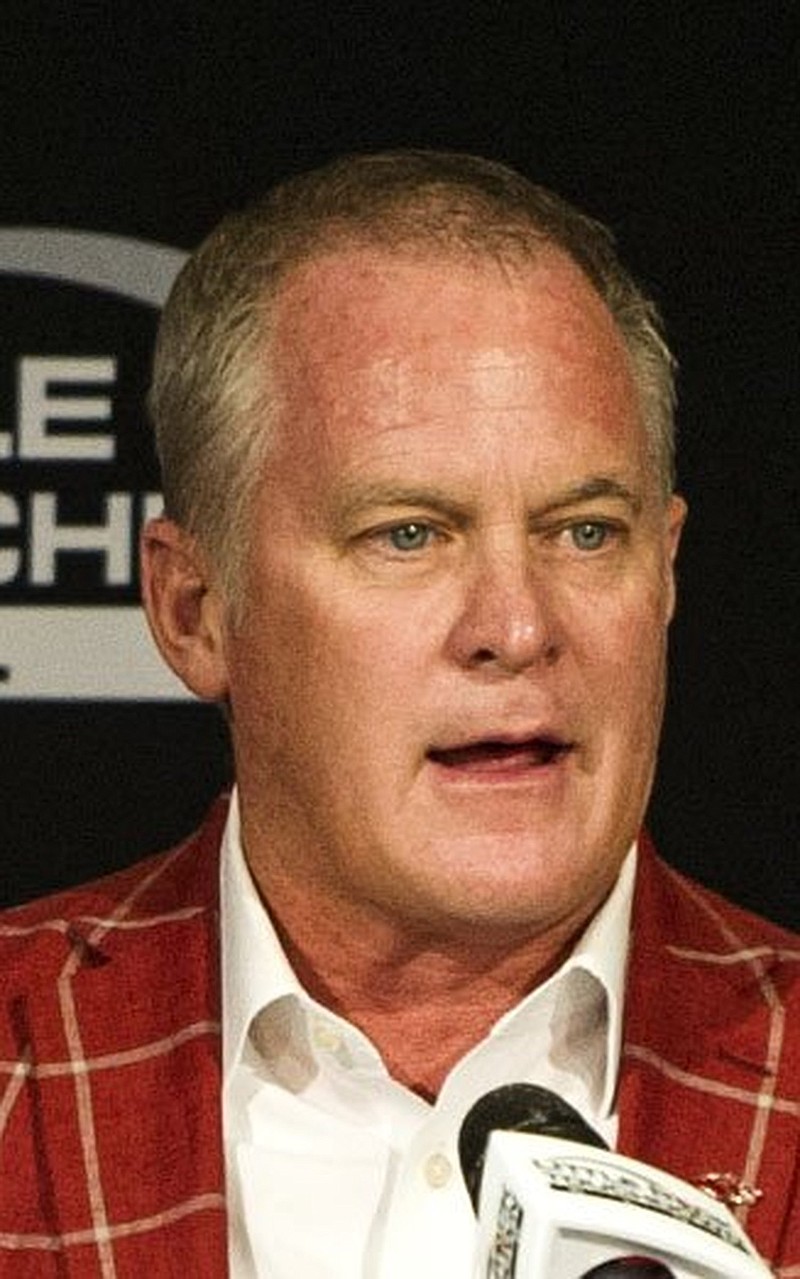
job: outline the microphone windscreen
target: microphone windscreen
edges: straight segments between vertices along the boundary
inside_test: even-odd
[[[520,1132],[569,1140],[607,1150],[608,1144],[583,1118],[577,1110],[551,1090],[527,1083],[513,1083],[496,1088],[478,1099],[465,1116],[459,1135],[459,1156],[463,1174],[474,1209],[477,1214],[480,1188],[489,1136],[495,1130]]]

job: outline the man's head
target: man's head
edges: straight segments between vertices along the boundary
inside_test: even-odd
[[[571,933],[606,895],[642,819],[653,772],[663,701],[667,625],[673,609],[673,561],[684,512],[669,483],[670,363],[647,304],[615,265],[605,234],[507,172],[464,158],[413,156],[348,162],[273,198],[304,214],[281,213],[280,254],[255,220],[223,229],[187,275],[168,314],[154,399],[167,471],[168,520],[155,522],[145,535],[144,590],[156,637],[173,668],[199,695],[228,702],[248,857],[268,900],[353,919],[395,919],[423,933]],[[217,299],[238,296],[239,329],[224,323],[228,393],[197,420],[234,440],[228,462],[209,445],[177,467],[167,438],[185,427],[196,390],[179,397],[175,387],[202,385],[198,352],[205,340],[192,319],[181,342],[174,335],[185,293],[201,290],[190,311],[214,328]],[[242,265],[241,239],[250,233],[262,244],[253,282]],[[236,289],[223,280],[226,236],[236,241]],[[461,188],[453,175],[473,170],[482,177]],[[407,172],[431,175],[413,195]]]
[[[280,414],[269,356],[276,298],[287,275],[303,262],[349,245],[379,248],[392,254],[515,265],[535,260],[546,243],[558,245],[580,266],[611,312],[630,353],[652,455],[666,496],[674,483],[673,363],[663,338],[656,309],[618,260],[610,232],[557,196],[497,162],[459,153],[409,151],[347,157],[282,183],[249,208],[225,219],[192,257],[176,283],[162,318],[150,401],[161,463],[167,514],[198,536],[234,599],[239,565],[247,547],[248,503]]]

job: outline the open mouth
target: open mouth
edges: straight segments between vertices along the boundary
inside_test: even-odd
[[[573,749],[572,743],[548,736],[536,736],[519,741],[507,741],[489,738],[451,747],[431,748],[428,752],[428,758],[434,763],[453,772],[476,773],[486,772],[509,773],[524,773],[537,770],[559,762]]]

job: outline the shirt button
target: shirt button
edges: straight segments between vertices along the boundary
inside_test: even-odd
[[[431,1188],[436,1189],[444,1187],[448,1182],[452,1174],[452,1166],[450,1161],[443,1153],[434,1153],[427,1158],[424,1165],[424,1174],[427,1182]]]
[[[334,1026],[323,1021],[314,1023],[313,1032],[313,1040],[318,1049],[335,1054],[340,1048],[342,1042],[340,1033]]]

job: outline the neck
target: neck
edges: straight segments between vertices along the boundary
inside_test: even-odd
[[[410,922],[355,910],[351,903],[336,905],[329,899],[310,901],[307,890],[297,894],[288,886],[263,883],[259,884],[286,953],[300,982],[311,996],[361,1029],[375,1045],[393,1078],[427,1098],[434,1098],[452,1067],[489,1032],[495,1021],[551,975],[567,955],[586,919],[571,919],[544,934],[512,937],[474,926],[462,934],[435,935]]]

